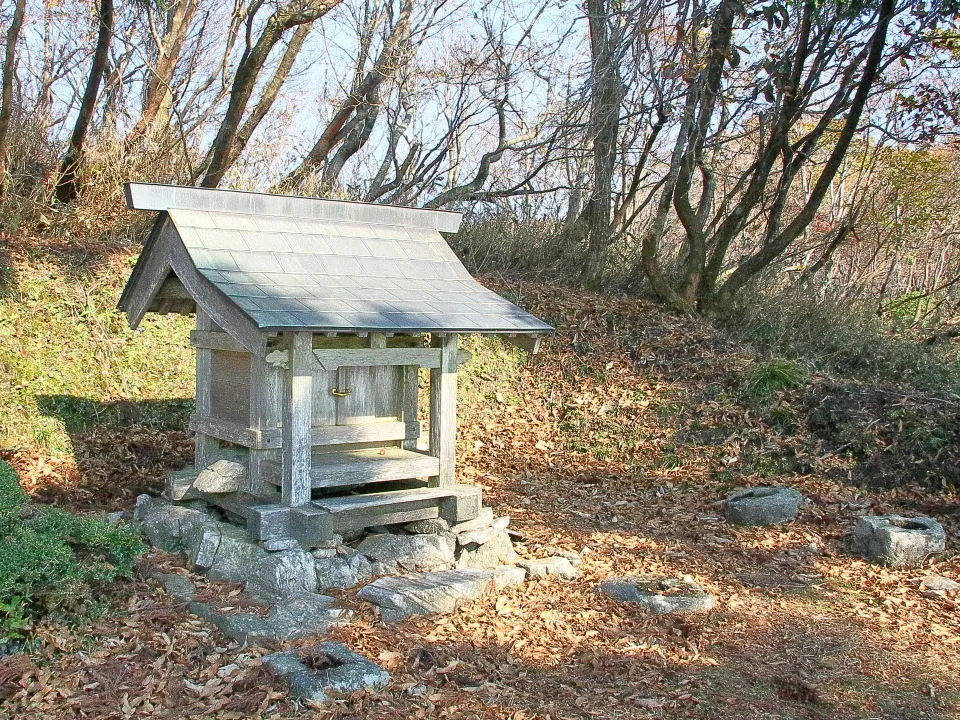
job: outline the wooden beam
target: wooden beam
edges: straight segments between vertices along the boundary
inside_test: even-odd
[[[404,366],[400,378],[401,418],[406,425],[407,432],[401,446],[407,450],[416,450],[421,430],[419,420],[419,372],[417,366]]]
[[[314,349],[314,355],[321,370],[334,370],[340,367],[404,366],[417,366],[430,369],[441,367],[441,351],[435,348],[386,348],[352,349]],[[471,352],[463,350],[457,353],[457,365],[467,362],[472,358]],[[383,334],[373,333],[381,338],[385,338]]]
[[[308,503],[311,498],[311,480],[310,476],[311,456],[312,383],[313,377],[311,366],[312,336],[310,332],[283,333],[288,345],[289,357],[288,367],[284,374],[283,422],[282,433],[283,444],[282,453],[282,501],[284,505],[297,506]]]
[[[175,231],[168,218],[156,226],[155,235],[142,251],[135,270],[125,288],[122,303],[130,328],[137,328],[160,288],[171,272],[171,263],[169,257],[169,250]]]
[[[196,416],[203,417],[209,417],[212,413],[212,350],[200,348],[196,353],[196,367],[195,390]],[[201,428],[195,427],[191,418],[191,427],[195,432],[195,465],[200,470],[206,468],[218,459],[219,442],[214,435]],[[202,310],[198,308],[196,319],[197,329],[201,331],[212,331],[214,324],[210,317]]]
[[[228,334],[224,332],[216,332],[193,330],[190,334],[190,342],[193,347],[232,352],[247,352],[246,349],[239,344]]]
[[[536,354],[539,350],[543,335],[517,334],[501,334],[497,336],[507,343],[519,348],[531,354]]]
[[[197,304],[198,310],[203,309],[216,324],[225,331],[246,351],[256,355],[264,355],[266,348],[266,334],[259,329],[255,322],[230,300],[210,281],[197,270],[179,235],[169,241],[169,260],[171,267]],[[207,330],[198,326],[198,330]]]
[[[267,490],[269,486],[263,475],[263,464],[271,461],[275,462],[280,460],[278,450],[263,448],[262,440],[265,433],[273,433],[279,436],[283,434],[279,429],[282,413],[283,371],[266,362],[265,358],[255,355],[250,355],[250,403],[249,428],[255,435],[258,443],[250,449],[248,470],[251,492],[256,493]]]
[[[437,476],[439,459],[431,456],[394,447],[357,449],[316,455],[312,457],[311,480],[313,488],[329,488],[364,485],[374,483],[416,479]],[[266,479],[280,482],[279,468],[273,463],[264,463],[264,471]]]
[[[441,351],[441,366],[430,370],[430,454],[439,459],[439,473],[437,482],[442,487],[455,484],[456,418],[457,377],[457,349],[458,335],[452,332],[441,336],[435,336],[432,341]]]
[[[201,434],[248,448],[258,448],[262,445],[258,432],[250,428],[229,420],[207,415],[192,414],[190,418],[190,429]],[[202,470],[210,464],[199,466]]]

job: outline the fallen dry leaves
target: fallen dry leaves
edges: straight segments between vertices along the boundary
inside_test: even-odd
[[[778,428],[765,408],[738,395],[751,355],[703,323],[669,315],[635,300],[599,297],[569,289],[499,280],[494,284],[558,326],[558,335],[508,377],[482,372],[467,380],[459,443],[461,479],[481,485],[499,513],[511,515],[519,553],[535,557],[572,549],[582,555],[581,578],[572,583],[534,581],[440,618],[421,618],[392,628],[379,625],[370,607],[344,592],[340,601],[356,610],[357,620],[333,635],[389,669],[393,680],[384,693],[343,696],[320,708],[291,703],[258,662],[265,650],[238,648],[144,580],[118,587],[111,611],[88,629],[43,628],[28,662],[6,658],[0,664],[5,713],[10,717],[170,718],[174,717],[463,718],[773,718],[948,717],[960,710],[960,622],[956,596],[925,596],[917,577],[931,573],[960,578],[957,550],[960,508],[956,494],[908,487],[874,493],[847,483],[856,462],[802,424]],[[157,482],[164,466],[176,466],[190,450],[185,435],[135,429],[126,435],[151,446],[145,451],[116,439],[93,443],[81,483],[54,491],[61,469],[36,479],[36,493],[87,507],[113,508]],[[934,515],[949,531],[948,552],[920,570],[888,571],[847,555],[844,541],[857,514],[893,510]],[[691,577],[717,596],[718,608],[706,615],[653,617],[598,595],[597,584],[608,576],[646,572]],[[798,522],[783,528],[753,529],[727,526],[718,502],[735,485],[789,483],[810,498]],[[159,554],[149,559],[169,571],[188,572],[177,559]],[[770,402],[789,413],[803,400],[786,393]],[[201,584],[202,591],[230,603],[233,589]],[[40,456],[15,459],[21,468],[42,463]]]

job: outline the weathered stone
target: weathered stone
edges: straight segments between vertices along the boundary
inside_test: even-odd
[[[561,551],[556,554],[567,559],[568,559],[572,565],[576,566],[580,566],[583,562],[582,556],[578,553],[574,551]]]
[[[268,556],[267,552],[251,540],[245,530],[232,525],[220,523],[220,542],[213,560],[207,572],[207,576],[213,580],[225,580],[231,582],[243,582],[248,578],[258,564]]]
[[[166,593],[172,596],[181,602],[188,602],[192,601],[196,593],[196,586],[194,582],[188,578],[178,574],[170,573],[156,573],[152,575],[163,587]]]
[[[874,561],[893,567],[917,566],[929,555],[943,552],[945,548],[945,534],[941,525],[935,519],[924,517],[907,518],[897,515],[886,515],[882,516],[862,516],[857,519],[851,542],[851,548],[854,552]]]
[[[247,469],[244,464],[228,460],[221,459],[201,471],[194,482],[193,487],[200,492],[215,493],[227,493],[240,491],[247,477]]]
[[[454,524],[450,527],[450,531],[457,534],[470,531],[483,529],[489,527],[494,522],[494,514],[492,508],[482,506],[477,517],[467,521]]]
[[[351,587],[358,583],[357,576],[353,571],[347,558],[335,555],[329,558],[320,558],[315,560],[315,565],[318,588],[321,590],[335,588],[343,589]]]
[[[497,534],[502,533],[506,530],[510,520],[509,516],[506,516],[495,519],[489,527],[475,530],[462,531],[456,535],[457,543],[462,546],[475,545],[482,545],[486,543]]]
[[[202,570],[208,569],[214,562],[221,539],[221,523],[208,518],[206,522],[195,524],[184,532],[184,542],[188,558],[193,565]]]
[[[428,519],[412,522],[403,526],[405,530],[413,534],[443,534],[450,531],[450,524],[442,518],[436,518],[432,519]]]
[[[369,579],[374,575],[374,570],[370,561],[361,553],[357,550],[348,546],[342,545],[337,548],[337,555],[345,559],[347,562],[351,571],[356,578],[357,583],[364,582]]]
[[[493,568],[495,590],[499,591],[509,587],[519,586],[524,583],[527,574],[525,569],[517,566],[504,565]]]
[[[456,569],[474,569],[491,568],[504,564],[512,564],[518,559],[509,536],[506,532],[502,531],[495,534],[486,542],[482,545],[469,545],[460,549],[457,555]]]
[[[938,576],[927,576],[919,579],[920,588],[938,593],[945,593],[960,592],[960,583],[949,578]]]
[[[412,616],[451,613],[464,601],[480,598],[494,588],[494,572],[487,570],[449,570],[402,577],[383,577],[361,589],[357,597],[378,606],[381,612],[381,619],[386,623],[398,622]]]
[[[311,552],[315,559],[325,559],[329,558],[336,557],[338,553],[336,548],[315,548]]]
[[[790,488],[774,487],[757,487],[738,490],[729,495],[724,504],[725,517],[731,523],[747,526],[763,526],[781,524],[791,522],[797,517],[800,505],[804,499],[800,493]]]
[[[179,506],[164,500],[141,494],[138,498],[133,520],[139,525],[139,531],[147,537],[151,545],[164,551],[175,552],[185,550],[187,546],[185,537],[198,526],[209,522],[210,518],[207,514],[196,509]]]
[[[578,576],[579,572],[570,562],[567,558],[555,556],[546,558],[518,560],[517,564],[526,570],[529,578],[538,579],[554,576],[564,580],[573,580]]]
[[[713,596],[707,593],[697,584],[691,581],[650,575],[646,576],[615,578],[603,582],[600,586],[602,592],[616,601],[638,604],[656,614],[687,613],[707,611],[713,608],[715,603]]]
[[[263,663],[288,684],[294,697],[319,703],[328,700],[327,692],[347,693],[362,690],[374,690],[382,688],[389,683],[389,674],[377,665],[339,643],[325,642],[311,649],[329,656],[337,665],[331,668],[311,669],[298,658],[298,651],[292,650],[273,654],[263,657]]]
[[[348,622],[352,614],[349,610],[331,607],[336,599],[327,596],[306,592],[292,594],[272,607],[265,617],[250,613],[224,613],[208,603],[190,603],[188,609],[196,615],[213,624],[222,632],[236,642],[245,645],[290,641],[327,633],[332,626]]]
[[[132,514],[127,511],[118,511],[107,514],[106,519],[107,523],[112,526],[117,526],[122,523],[126,523],[132,521]]]
[[[454,552],[455,542],[451,536],[429,535],[397,535],[386,533],[367,536],[356,549],[371,560],[383,563],[396,563],[407,571],[432,570],[453,566],[454,561]]]
[[[277,552],[301,547],[300,544],[295,538],[277,538],[274,539],[262,541],[261,546],[264,550],[271,552]]]
[[[246,587],[248,593],[257,600],[271,603],[298,592],[313,592],[317,586],[315,561],[311,553],[301,550],[286,550],[278,553],[267,553],[251,570]]]

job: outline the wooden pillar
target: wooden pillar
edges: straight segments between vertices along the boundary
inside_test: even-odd
[[[289,353],[287,370],[284,374],[283,420],[282,435],[282,504],[290,506],[304,505],[310,501],[312,488],[310,475],[312,447],[311,437],[312,419],[312,333],[308,332],[283,333]]]
[[[411,451],[417,450],[420,431],[419,418],[419,366],[413,365],[402,366],[400,373],[400,395],[401,417],[406,426],[406,437],[402,442],[402,448]]]
[[[212,350],[207,348],[196,348],[196,359],[195,412],[197,416],[206,418],[212,416]],[[218,459],[220,448],[218,440],[198,430],[195,435],[195,467],[199,470],[206,468]],[[198,307],[196,313],[196,327],[198,331],[213,331],[219,329],[208,315]]]
[[[432,345],[441,349],[440,368],[431,368],[430,377],[430,436],[429,453],[439,459],[439,470],[438,485],[443,486],[455,485],[456,417],[457,376],[457,352],[458,336],[455,332],[433,337]]]
[[[283,388],[284,384],[283,373],[281,369],[267,362],[265,358],[254,354],[250,356],[250,405],[249,428],[263,432],[277,429],[281,424]],[[254,495],[266,495],[274,492],[274,487],[263,479],[263,466],[264,462],[277,461],[278,450],[260,450],[251,448],[249,452],[249,462],[248,469],[250,482],[249,492]]]

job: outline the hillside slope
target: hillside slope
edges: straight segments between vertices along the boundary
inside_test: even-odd
[[[555,285],[487,278],[486,283],[558,327],[540,354],[532,357],[493,340],[468,340],[475,357],[464,372],[459,441],[460,479],[476,484],[521,533],[521,554],[577,550],[584,558],[582,578],[570,586],[540,581],[450,617],[383,628],[358,604],[362,620],[341,632],[350,644],[391,666],[396,682],[381,699],[351,698],[333,706],[333,715],[489,717],[787,717],[947,717],[960,708],[955,657],[960,628],[954,600],[922,596],[912,571],[887,571],[848,556],[844,540],[857,514],[894,510],[934,515],[948,528],[948,552],[922,572],[960,577],[960,499],[955,492],[960,406],[953,399],[896,388],[865,387],[761,356],[706,323],[668,314],[635,299],[602,297]],[[193,401],[187,318],[154,318],[132,333],[113,309],[136,250],[122,244],[78,245],[43,237],[8,238],[0,308],[0,448],[36,499],[99,511],[129,508],[137,494],[159,490],[164,472],[191,461],[192,449],[185,425]],[[155,588],[143,582],[117,590],[117,616],[99,621],[85,640],[60,627],[41,632],[45,650],[7,701],[18,717],[64,716],[81,709],[110,717],[125,692],[143,718],[186,708],[236,718],[275,702],[282,717],[292,711],[259,675],[256,657],[202,628]],[[612,575],[653,571],[695,578],[718,596],[719,608],[706,616],[680,620],[653,618],[600,598],[595,583]],[[720,520],[718,502],[734,486],[787,483],[811,498],[798,522],[781,529],[737,529]],[[124,669],[94,702],[85,686],[103,679],[107,667]],[[243,670],[200,693],[219,668],[232,662]],[[180,694],[157,689],[176,680]],[[177,564],[161,554],[148,562]],[[77,651],[91,648],[92,665]],[[426,693],[404,692],[423,683]]]

